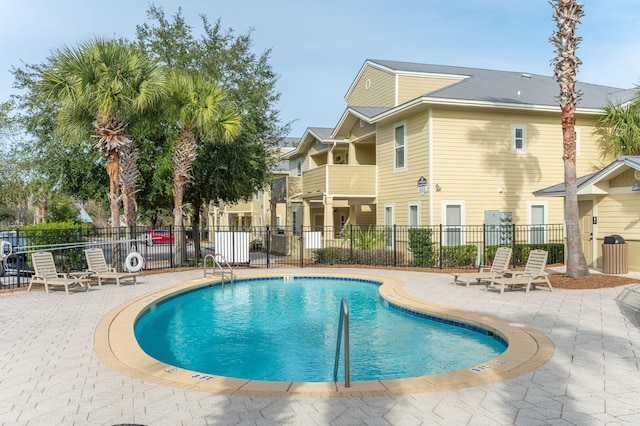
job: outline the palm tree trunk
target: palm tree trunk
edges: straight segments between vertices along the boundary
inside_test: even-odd
[[[185,244],[186,240],[185,236],[183,207],[184,193],[185,186],[191,177],[191,170],[193,162],[196,157],[196,145],[193,133],[189,128],[185,128],[179,133],[174,147],[173,160],[174,196],[174,225],[180,238],[176,238],[175,243],[175,260],[177,265],[184,265],[186,262],[186,249]]]
[[[136,240],[135,230],[137,219],[137,206],[135,197],[137,181],[140,174],[138,167],[139,150],[135,142],[129,137],[130,143],[122,147],[120,159],[120,173],[119,177],[122,188],[124,214],[127,230],[127,240]],[[130,244],[129,247],[130,249],[133,244]]]
[[[201,212],[200,208],[194,208],[192,218],[192,241],[195,255],[196,259],[200,259],[202,257],[200,236],[201,231],[200,224],[201,216]]]
[[[565,275],[568,277],[577,277],[588,276],[589,272],[582,246],[581,236],[579,226],[579,216],[577,190],[576,156],[575,133],[575,119],[574,108],[567,106],[562,111],[563,144],[564,150],[563,160],[564,164],[565,196],[565,222],[567,238],[567,269]]]
[[[120,245],[116,243],[120,238],[120,210],[119,181],[118,177],[119,169],[119,155],[116,150],[108,156],[106,167],[110,182],[110,191],[109,196],[111,216],[111,220],[112,238],[114,242],[112,245],[112,264],[117,270],[121,270],[122,258],[120,251]]]
[[[180,266],[183,266],[186,261],[185,239],[184,216],[182,205],[184,194],[184,183],[180,184],[175,184],[174,209],[173,212],[176,235],[175,242],[175,263]]]
[[[556,4],[552,3],[555,10],[554,16],[558,29],[550,39],[556,47],[556,56],[553,61],[555,66],[555,76],[560,88],[559,104],[560,102],[563,140],[563,153],[565,188],[565,222],[567,237],[567,262],[566,277],[577,277],[588,276],[589,272],[583,252],[579,227],[579,215],[577,193],[576,160],[575,129],[575,111],[581,94],[575,87],[578,66],[581,62],[575,53],[580,40],[576,35],[575,30],[583,14],[582,5],[575,0],[556,0]]]

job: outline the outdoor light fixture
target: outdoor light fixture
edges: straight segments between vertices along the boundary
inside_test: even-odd
[[[635,182],[631,189],[633,191],[640,191],[640,185],[638,182],[640,179],[640,170],[634,170],[634,176]]]
[[[441,187],[437,182],[435,185],[436,192],[437,191],[441,191],[442,188]]]

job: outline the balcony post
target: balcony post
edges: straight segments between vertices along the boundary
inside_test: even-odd
[[[334,221],[333,202],[333,198],[325,196],[324,216],[324,220],[325,236],[324,234],[325,243],[334,240]]]

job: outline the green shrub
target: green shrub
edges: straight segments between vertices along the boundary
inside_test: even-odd
[[[442,268],[457,268],[471,266],[475,266],[477,263],[478,248],[474,245],[462,245],[458,246],[444,246],[441,248],[442,254]]]
[[[355,248],[366,250],[370,250],[385,244],[388,235],[388,231],[386,228],[366,227],[359,227],[349,226],[342,231],[343,244],[351,245]]]
[[[394,255],[394,250],[378,249],[376,250],[362,250],[354,251],[354,259],[353,263],[362,265],[383,266],[395,266],[404,264],[404,257],[401,252]]]
[[[429,228],[409,228],[408,232],[409,234],[409,248],[413,256],[411,262],[411,266],[434,267],[436,264],[436,258],[432,238],[433,231]]]
[[[514,249],[511,262],[513,264],[521,266],[525,265],[528,259],[531,250],[537,249],[541,249],[548,252],[548,257],[547,264],[564,263],[564,244],[558,243],[547,243],[545,244],[516,244],[514,248],[512,245],[503,245],[487,246],[486,248],[487,262],[491,263],[495,255],[497,248],[502,246],[511,247]]]
[[[59,272],[75,270],[80,270],[84,268],[84,248],[81,244],[84,240],[83,235],[87,232],[83,232],[84,227],[75,224],[71,222],[58,222],[56,223],[45,223],[34,225],[20,226],[19,230],[21,238],[25,238],[32,250],[45,250],[50,249],[53,253],[57,267]],[[65,247],[71,245],[75,247]]]
[[[318,264],[350,264],[350,250],[343,248],[337,248],[332,247],[328,248],[324,248],[318,249],[314,251],[314,262]]]
[[[525,265],[528,259],[531,250],[538,249],[544,250],[548,252],[547,264],[564,263],[564,244],[552,243],[545,244],[520,244],[516,245],[514,255],[514,261],[516,265]]]
[[[314,251],[314,262],[317,264],[327,264],[331,265],[346,264],[381,266],[395,266],[394,260],[398,264],[403,264],[404,257],[401,253],[397,253],[394,258],[394,250],[351,250],[347,248],[322,248]]]

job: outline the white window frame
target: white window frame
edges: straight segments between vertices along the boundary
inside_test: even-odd
[[[299,158],[296,162],[296,175],[298,176],[302,176],[302,160],[300,159]]]
[[[420,203],[418,202],[410,202],[407,207],[407,225],[410,227],[416,227],[420,226]],[[416,223],[414,224],[411,223],[411,211],[412,207],[415,207],[416,211]]]
[[[444,229],[443,241],[440,243],[444,246],[450,246],[447,234],[448,229],[460,229],[460,238],[459,245],[465,245],[465,234],[463,231],[465,224],[466,208],[466,204],[464,200],[443,200],[441,206],[441,215]],[[459,206],[461,218],[460,217],[461,224],[449,225],[447,222],[447,206]]]
[[[386,244],[388,248],[389,247],[393,248],[393,243],[395,239],[393,235],[394,213],[395,207],[394,209],[394,204],[384,204],[384,215],[383,219],[385,227],[388,231]],[[390,212],[389,214],[386,212]]]
[[[529,244],[535,244],[539,243],[546,244],[548,240],[547,236],[548,214],[548,201],[527,201],[527,223],[529,227],[529,231],[527,236]],[[543,224],[532,224],[533,218],[532,209],[535,207],[543,207]],[[542,242],[538,241],[534,241],[533,234],[534,230],[539,230],[543,231],[543,235]]]
[[[581,131],[579,127],[575,127],[574,129],[575,135],[575,144],[576,156],[580,156],[581,150]]]
[[[407,169],[407,133],[407,127],[405,121],[394,126],[393,131],[393,161],[394,171],[406,171]],[[396,133],[398,128],[403,127],[403,143],[402,147],[403,157],[403,164],[400,166],[397,165],[397,155],[399,147],[397,145]]]
[[[527,130],[526,125],[520,124],[511,124],[511,154],[526,154],[527,148]],[[519,139],[522,143],[522,148],[517,148],[516,144]],[[517,138],[516,135],[518,130],[521,130],[522,132],[521,138]]]

